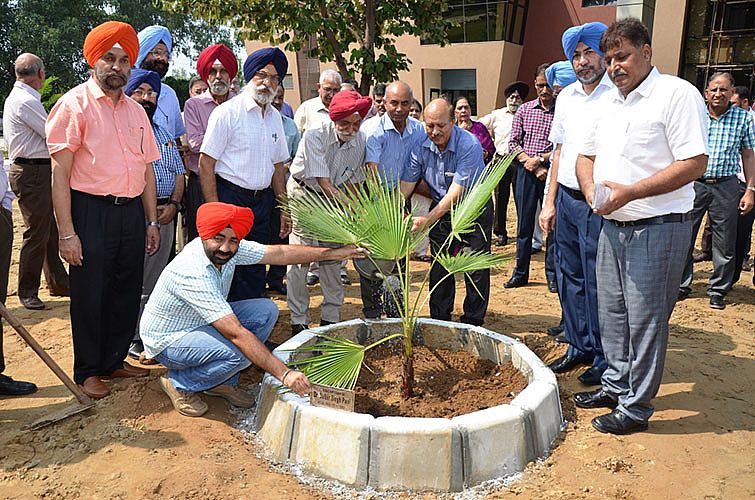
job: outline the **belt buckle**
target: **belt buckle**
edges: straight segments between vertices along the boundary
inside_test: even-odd
[[[124,197],[115,196],[113,202],[114,205],[118,206],[123,205],[127,202],[128,198]]]
[[[627,221],[613,220],[614,224],[619,227],[628,227],[629,225],[629,221]]]
[[[707,184],[715,184],[719,181],[715,178],[707,178],[703,181]]]

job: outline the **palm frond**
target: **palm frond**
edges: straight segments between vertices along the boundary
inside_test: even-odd
[[[311,382],[338,388],[353,390],[358,379],[366,348],[362,345],[342,338],[335,337],[321,336],[324,340],[311,346],[297,348],[295,352],[312,352],[316,354],[305,359],[295,361],[293,365],[299,367]]]
[[[493,254],[488,252],[476,251],[463,251],[454,256],[444,252],[437,255],[437,262],[445,268],[450,274],[461,273],[467,273],[479,270],[489,269],[499,267],[507,261],[509,258],[501,254]]]
[[[483,212],[493,192],[513,160],[515,155],[509,155],[495,164],[489,164],[471,186],[465,189],[461,197],[451,208],[451,236],[460,240],[462,235],[473,231],[476,221]]]
[[[305,195],[288,197],[283,207],[292,219],[298,231],[306,237],[326,242],[338,244],[363,244],[363,239],[352,231],[353,225],[348,222],[354,220],[353,209],[330,198],[307,191]]]

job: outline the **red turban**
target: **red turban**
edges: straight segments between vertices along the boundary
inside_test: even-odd
[[[200,206],[197,212],[196,219],[196,224],[199,236],[203,240],[210,239],[222,231],[230,225],[238,239],[243,239],[250,231],[253,225],[254,217],[252,210],[246,207],[240,207],[230,204],[219,202],[209,202]]]
[[[215,61],[219,60],[232,79],[238,74],[238,62],[236,57],[232,51],[226,46],[222,44],[216,44],[208,47],[201,52],[197,61],[197,65],[198,75],[206,82]]]
[[[115,21],[109,21],[99,25],[89,32],[85,39],[83,49],[84,56],[90,66],[94,67],[96,61],[99,59],[117,43],[126,53],[132,66],[134,65],[137,59],[139,51],[139,44],[136,32],[132,26],[126,23]]]
[[[342,91],[335,94],[329,107],[329,115],[332,121],[337,121],[348,117],[355,113],[359,113],[363,119],[372,107],[372,99],[369,97],[364,97],[356,91]]]

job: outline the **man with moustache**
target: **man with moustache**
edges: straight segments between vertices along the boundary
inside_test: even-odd
[[[40,92],[45,80],[44,62],[34,54],[24,53],[16,59],[14,67],[16,78],[13,89],[5,101],[2,120],[4,135],[11,161],[10,184],[17,198],[25,227],[19,257],[18,285],[17,294],[21,303],[25,308],[35,310],[44,309],[45,305],[38,297],[41,274],[44,271],[50,295],[69,296],[69,282],[67,273],[60,259],[58,249],[58,234],[54,219],[51,194],[51,164],[44,131],[47,114],[42,104]],[[3,195],[6,186],[0,185]]]
[[[287,189],[289,198],[300,197],[312,192],[324,197],[343,200],[350,189],[365,180],[364,168],[366,141],[360,127],[372,104],[370,97],[362,97],[357,91],[341,91],[334,96],[329,107],[330,120],[313,129],[307,130],[291,166]],[[323,300],[320,310],[321,326],[340,322],[340,312],[344,298],[344,288],[340,280],[341,263],[337,261],[322,261],[319,266],[320,278]],[[305,281],[308,265],[289,265],[287,276],[288,288],[287,300],[291,313],[291,326],[293,336],[308,328],[310,320],[308,312],[309,304],[309,292]],[[330,247],[334,245],[309,239],[295,225],[290,238],[291,244]]]
[[[576,162],[590,118],[601,111],[614,86],[607,74],[599,39],[608,27],[599,21],[569,28],[563,33],[562,42],[565,55],[570,60],[578,81],[563,88],[560,92],[549,139],[554,145],[550,184],[540,217],[540,224],[545,234],[553,232],[559,257],[556,264],[560,272],[559,295],[562,307],[565,337],[569,344],[566,354],[549,365],[556,374],[571,370],[580,364],[592,364],[590,368],[579,376],[579,380],[586,385],[598,385],[606,366],[600,343],[598,319],[598,303],[595,264],[598,239],[602,226],[602,218],[593,212],[581,191],[576,175]]]
[[[524,103],[518,110],[514,118],[509,143],[509,152],[516,155],[517,181],[515,193],[518,213],[516,266],[510,280],[504,284],[505,288],[513,288],[528,285],[532,247],[532,238],[535,230],[537,210],[543,199],[544,187],[553,145],[548,139],[554,114],[555,102],[553,92],[548,85],[545,72],[549,64],[542,64],[536,69],[535,80],[535,88],[538,95],[537,99]],[[548,283],[549,289],[555,290],[555,283]]]
[[[93,28],[84,41],[84,57],[92,68],[91,78],[63,95],[52,109],[46,125],[47,143],[53,166],[52,197],[58,225],[60,254],[70,266],[70,312],[74,349],[74,380],[92,398],[103,398],[111,391],[102,381],[119,377],[147,376],[148,370],[123,363],[137,324],[142,283],[144,253],[154,254],[161,244],[156,205],[156,182],[151,162],[160,159],[151,124],[142,106],[123,94],[138,47],[136,32],[126,23],[110,21]]]
[[[367,137],[367,145],[365,161],[368,168],[376,172],[386,189],[395,189],[399,186],[403,167],[412,150],[427,137],[421,122],[408,116],[414,99],[411,87],[403,81],[396,81],[385,87],[383,104],[386,112],[380,116],[376,116],[366,121],[362,129]],[[387,315],[391,308],[382,304],[380,290],[383,284],[382,280],[374,281],[360,275],[360,289],[362,300],[364,317],[370,319],[379,319],[384,309]],[[429,197],[430,193],[426,183],[420,180],[412,198],[417,194]]]
[[[318,96],[312,98],[305,101],[297,108],[294,119],[301,134],[310,129],[315,128],[325,122],[329,121],[328,108],[334,95],[341,90],[342,76],[337,71],[330,69],[326,69],[320,75],[317,87]]]
[[[496,153],[493,161],[497,162],[508,155],[509,139],[515,113],[529,93],[529,87],[525,82],[515,81],[506,86],[504,90],[504,96],[506,100],[506,106],[495,110],[478,120],[487,127],[493,139],[496,149]],[[496,246],[504,246],[508,244],[508,236],[506,226],[508,204],[512,187],[515,186],[517,169],[513,167],[508,168],[498,185],[495,200],[495,219],[494,232],[498,237],[496,241]]]
[[[417,144],[409,155],[401,177],[400,190],[406,198],[413,193],[418,181],[422,179],[428,184],[433,202],[429,214],[424,217],[415,217],[413,230],[417,231],[436,222],[429,235],[432,255],[438,252],[451,231],[450,206],[475,182],[485,168],[481,144],[472,134],[453,124],[453,108],[444,98],[430,101],[424,113],[427,138]],[[461,322],[478,326],[483,324],[489,299],[490,269],[485,269],[465,274],[466,294]],[[451,277],[440,282],[449,273],[436,261],[430,269],[429,286],[433,291],[429,301],[431,318],[451,321],[455,295],[455,281]],[[489,251],[491,246],[492,218],[492,201],[489,201],[476,222],[474,231],[465,235],[464,241],[454,241],[452,245],[460,247],[459,251]]]
[[[279,48],[262,48],[249,55],[242,67],[247,84],[242,94],[218,107],[210,116],[206,133],[200,150],[199,171],[202,193],[205,201],[221,201],[252,209],[256,222],[246,239],[265,244],[269,243],[271,234],[270,220],[276,200],[285,194],[286,161],[290,158],[279,111],[271,104],[288,64],[285,55]],[[265,285],[265,266],[260,264],[240,266],[236,270],[229,295],[230,301],[263,297]],[[290,234],[290,220],[281,214],[280,238]]]
[[[675,304],[684,264],[679,256],[687,252],[691,235],[691,222],[688,214],[693,208],[695,196],[693,182],[707,170],[708,126],[704,103],[697,89],[688,82],[671,75],[661,75],[651,62],[652,53],[649,31],[638,19],[628,18],[614,23],[603,33],[600,44],[611,80],[616,85],[585,134],[576,169],[578,181],[588,204],[605,219],[598,242],[596,269],[600,337],[607,365],[601,379],[602,387],[594,391],[575,393],[576,406],[583,408],[612,408],[613,412],[593,418],[592,424],[600,433],[625,434],[646,430],[654,409],[651,403],[661,385],[669,330],[668,322]]]
[[[174,211],[167,208],[179,206],[184,190],[184,168],[178,148],[170,133],[155,122],[154,118],[161,87],[160,76],[155,72],[136,68],[132,70],[124,92],[142,106],[152,123],[152,128],[161,158],[152,162],[156,181],[157,209],[157,219],[160,225],[160,241],[170,242],[175,231]],[[153,255],[145,255],[142,290],[139,315],[140,316],[160,274],[169,261],[171,247],[166,244],[161,246]],[[130,356],[137,359],[143,359],[143,346],[137,326],[129,351]]]
[[[697,235],[703,216],[707,212],[711,227],[712,243],[713,272],[710,278],[708,291],[710,308],[725,309],[725,296],[733,286],[737,264],[735,260],[738,219],[752,210],[755,199],[755,156],[752,151],[755,146],[755,133],[749,113],[730,102],[734,88],[734,80],[730,73],[717,72],[710,77],[705,93],[708,103],[709,127],[709,158],[705,174],[694,183],[695,199],[692,215],[692,238],[678,295],[678,300],[684,300],[690,295],[693,276],[693,262],[692,255]],[[740,194],[737,174],[741,169],[744,173],[746,186],[743,194]]]
[[[189,171],[184,199],[186,205],[185,209],[187,233],[189,241],[197,237],[196,220],[196,211],[203,201],[199,178],[199,159],[200,151],[208,125],[209,118],[216,108],[235,95],[231,90],[230,84],[232,78],[238,71],[238,62],[232,50],[223,44],[215,44],[204,49],[200,54],[197,61],[197,70],[201,79],[207,83],[208,91],[186,101],[184,105],[184,118],[186,126],[189,153],[186,167]]]

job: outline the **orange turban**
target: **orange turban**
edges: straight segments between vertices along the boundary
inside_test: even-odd
[[[139,51],[139,44],[136,32],[132,26],[126,23],[114,21],[108,21],[94,28],[85,38],[83,49],[84,56],[90,66],[94,67],[96,61],[101,57],[117,43],[125,51],[133,67],[137,59]]]
[[[202,240],[210,239],[225,229],[230,226],[239,239],[243,239],[250,231],[253,226],[254,218],[252,210],[246,207],[240,207],[230,204],[219,202],[209,202],[200,206],[197,212],[196,219],[196,224],[199,235]]]

